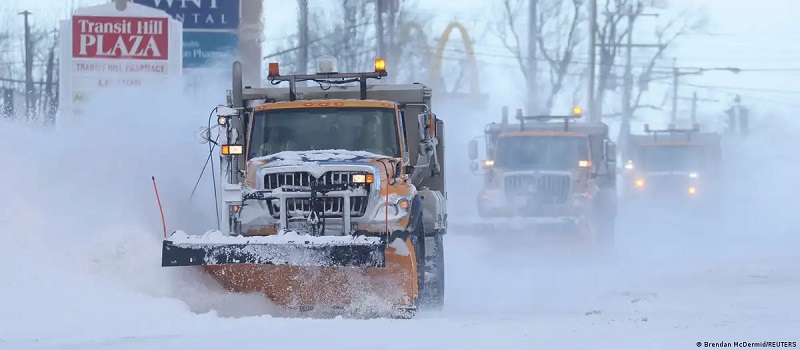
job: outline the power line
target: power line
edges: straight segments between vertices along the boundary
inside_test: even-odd
[[[738,68],[740,73],[773,72],[783,73],[800,72],[800,68],[796,67],[776,68]],[[474,56],[503,58],[516,60],[515,56],[511,54],[504,54],[473,51]],[[671,75],[673,67],[671,66],[655,66],[652,73],[655,74],[662,73]],[[706,67],[688,66],[679,66],[678,68],[682,70],[701,70]],[[443,51],[448,52],[466,54],[467,52],[461,49],[448,48],[444,48]],[[583,57],[579,60],[574,60],[570,63],[578,65],[583,65],[588,64],[588,60],[582,61]],[[598,66],[609,66],[619,68],[624,68],[625,66],[621,64],[602,64],[598,63]],[[536,61],[547,61],[545,58],[537,58]],[[523,60],[527,59],[527,56],[520,56]]]
[[[299,50],[303,48],[303,45],[299,45],[294,47],[275,52],[269,55],[264,56],[262,59],[266,59],[278,56]],[[307,44],[309,45],[317,43],[334,36],[340,32],[335,31],[321,37],[309,40]],[[373,24],[368,19],[367,21],[349,26],[343,28],[347,30],[364,27]]]
[[[740,87],[722,86],[700,85],[696,84],[686,83],[685,85],[699,88],[714,89],[723,90],[744,91],[759,92],[768,93],[783,94],[800,95],[800,91],[785,90],[777,89],[766,89],[752,88]]]

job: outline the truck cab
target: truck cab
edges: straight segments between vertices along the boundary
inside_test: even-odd
[[[576,227],[589,226],[597,233],[613,236],[613,219],[616,214],[615,197],[614,144],[608,138],[608,127],[602,123],[578,123],[574,120],[580,117],[580,109],[576,108],[571,116],[522,116],[522,110],[517,111],[518,124],[509,124],[505,107],[502,122],[489,124],[484,131],[486,158],[477,165],[477,141],[473,140],[470,145],[471,170],[484,178],[483,187],[477,199],[478,213],[483,219],[504,220],[515,218],[524,218],[541,230],[560,228],[575,231]]]

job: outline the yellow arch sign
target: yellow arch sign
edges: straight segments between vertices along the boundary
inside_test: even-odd
[[[469,62],[469,68],[471,77],[470,88],[470,93],[475,96],[480,95],[480,89],[478,75],[477,63],[475,59],[474,49],[470,38],[465,27],[461,23],[453,21],[449,24],[441,36],[434,55],[432,58],[431,71],[432,84],[439,87],[441,80],[441,73],[444,49],[449,39],[451,32],[455,29],[459,30]]]
[[[442,78],[441,74],[443,57],[444,50],[449,39],[450,34],[454,29],[458,29],[464,43],[469,62],[469,67],[471,78],[470,89],[470,93],[475,96],[480,95],[479,79],[477,65],[471,40],[465,27],[460,22],[451,22],[446,28],[441,36],[437,46],[435,54],[431,52],[432,50],[427,41],[423,40],[423,53],[428,61],[428,70],[430,75],[431,83],[434,87],[438,88]],[[402,42],[407,42],[413,31],[418,35],[424,39],[425,35],[423,28],[418,23],[412,22],[406,22],[402,28],[398,39]]]

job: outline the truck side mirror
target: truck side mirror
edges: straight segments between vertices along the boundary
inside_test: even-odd
[[[476,140],[470,140],[468,146],[468,153],[469,159],[475,161],[478,157],[478,145]]]
[[[606,145],[606,157],[609,162],[616,162],[616,145],[615,143],[611,141],[607,141],[605,145]]]
[[[430,139],[429,134],[429,130],[433,127],[430,122],[430,115],[424,112],[419,114],[418,115],[418,125],[419,129],[420,141],[426,141]]]

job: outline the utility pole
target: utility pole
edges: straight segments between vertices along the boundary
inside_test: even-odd
[[[240,2],[241,10],[238,45],[238,56],[242,62],[243,82],[244,86],[262,86],[263,66],[262,50],[263,46],[262,34],[264,31],[264,25],[262,19],[264,11],[264,3],[260,0],[235,0]]]
[[[58,40],[54,40],[53,44],[50,50],[46,66],[46,77],[45,86],[46,114],[45,125],[52,125],[54,121],[57,108],[57,101],[53,93],[54,83],[56,49]]]
[[[590,121],[596,122],[601,119],[599,115],[597,115],[595,96],[596,60],[596,46],[597,24],[597,0],[589,0],[589,62],[589,67],[588,72],[589,76],[588,89],[588,99],[587,103],[589,108],[589,113]]]
[[[384,24],[383,20],[384,6],[384,0],[374,0],[376,9],[376,18],[375,22],[376,24],[377,52],[377,56],[382,58],[385,57],[386,49],[384,39]]]
[[[686,75],[701,75],[709,71],[726,71],[738,74],[741,70],[740,68],[730,67],[704,68],[683,68],[686,69],[691,69],[694,71],[682,72],[680,68],[677,67],[677,59],[674,57],[672,71],[671,73],[673,82],[672,83],[673,90],[671,118],[671,123],[675,123],[677,119],[677,102],[680,98],[678,96],[679,77]],[[658,78],[649,80],[658,80]],[[669,78],[667,76],[663,78]]]
[[[671,121],[673,123],[675,123],[677,118],[677,111],[678,89],[679,77],[680,73],[676,63],[677,59],[675,57],[673,60],[673,98],[672,102]]]
[[[643,16],[650,16],[657,17],[659,14],[642,14],[643,5],[639,1],[634,9],[633,5],[629,6],[627,15],[628,23],[628,30],[626,48],[626,59],[624,77],[623,95],[621,100],[622,106],[622,129],[620,133],[621,138],[627,137],[630,132],[630,120],[632,119],[633,109],[631,103],[633,91],[632,56],[633,47],[652,48],[661,48],[663,45],[639,44],[635,45],[633,41],[634,25],[637,18]]]
[[[26,10],[18,14],[24,16],[24,35],[25,57],[25,71],[26,77],[25,81],[26,107],[26,119],[30,120],[33,116],[34,98],[34,85],[32,73],[33,69],[33,50],[29,22],[29,17],[32,13]]]
[[[297,71],[297,74],[307,74],[309,53],[309,43],[308,36],[309,38],[308,15],[308,0],[298,0],[299,12],[298,31],[299,41],[298,45],[300,49]]]
[[[539,34],[540,36],[537,18],[538,16],[537,12],[538,0],[529,0],[528,41],[527,87],[528,93],[528,103],[527,110],[532,114],[539,114],[538,96],[536,82],[537,84],[537,51],[536,47]]]
[[[393,55],[395,53],[400,51],[398,45],[402,44],[396,41],[395,34],[395,28],[397,25],[397,21],[398,9],[396,8],[397,2],[395,1],[388,1],[385,5],[384,11],[388,13],[388,17],[389,21],[387,30],[388,38],[388,44],[389,48],[386,56],[380,56],[387,59],[391,62],[390,66],[393,70],[398,66],[397,63],[398,58]],[[388,77],[388,82],[392,84],[396,82],[397,76],[394,71]]]
[[[697,122],[697,108],[698,102],[721,102],[715,99],[699,98],[696,91],[694,91],[692,97],[680,97],[679,100],[688,100],[692,101],[691,115],[691,126],[694,126]]]
[[[691,118],[690,123],[691,121],[691,125],[693,128],[696,124],[696,115],[698,98],[697,97],[697,91],[693,92],[692,103],[691,114]]]
[[[628,19],[628,26],[627,43],[624,45],[620,45],[626,47],[626,60],[624,76],[624,83],[622,103],[623,120],[629,120],[632,116],[632,109],[631,102],[633,90],[632,57],[632,52],[634,47],[643,48],[661,48],[664,46],[660,44],[633,44],[633,38],[634,26],[636,18],[643,16],[649,16],[658,17],[658,14],[643,14],[642,9],[643,7],[641,3],[637,3],[636,9],[633,5],[629,6],[627,15]]]
[[[623,124],[629,122],[632,113],[631,110],[631,104],[633,84],[632,67],[633,30],[636,14],[632,5],[628,8],[628,29],[626,53],[626,60],[624,78],[624,85],[622,101]],[[641,4],[639,4],[636,10],[638,12],[640,8]]]

